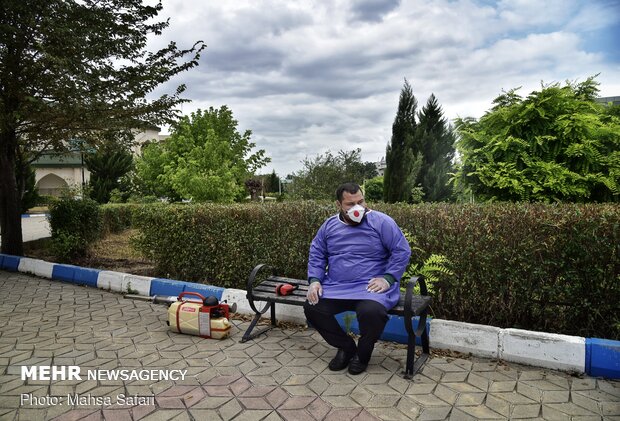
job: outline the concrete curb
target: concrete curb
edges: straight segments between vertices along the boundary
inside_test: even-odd
[[[46,214],[44,213],[42,214],[23,214],[22,213],[21,218],[25,218],[42,217],[46,217],[50,214]]]
[[[553,369],[583,373],[615,379],[620,378],[620,341],[562,335],[513,329],[503,329],[495,327],[437,319],[428,322],[431,347],[448,349],[488,358],[495,358]],[[159,295],[176,296],[183,292],[190,291],[216,296],[219,300],[237,304],[237,313],[254,314],[247,299],[245,291],[175,280],[140,276],[118,272],[101,270],[51,263],[36,259],[0,254],[0,269],[10,271],[27,273],[46,278],[120,292],[130,292],[148,296]],[[406,344],[407,337],[402,319],[392,316],[382,338]],[[305,324],[305,318],[301,306],[277,305],[277,319]],[[355,332],[357,321],[353,320],[350,328]],[[344,325],[343,315],[339,315],[340,323]]]

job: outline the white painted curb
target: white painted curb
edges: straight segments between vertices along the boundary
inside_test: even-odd
[[[284,304],[276,303],[276,319],[278,320],[292,322],[303,325],[306,325],[306,319],[302,307]],[[255,315],[255,312],[252,310],[246,297],[247,292],[245,290],[233,289],[225,289],[222,295],[222,301],[227,300],[229,304],[237,303],[237,313],[242,314]],[[255,304],[259,310],[266,304],[264,301],[257,301]],[[267,310],[261,317],[270,318],[270,310]]]
[[[499,358],[509,361],[559,370],[585,372],[585,338],[581,337],[513,329],[503,329],[500,333],[500,353]]]
[[[470,353],[474,355],[489,358],[497,358],[499,353],[499,336],[501,329],[497,327],[460,322],[438,319],[432,319],[430,322],[430,346],[434,348],[448,349],[464,353]]]
[[[97,280],[97,287],[101,289],[109,290],[113,291],[122,292],[123,279],[126,274],[118,272],[110,271],[103,271],[99,273]]]
[[[151,281],[156,278],[127,274],[126,273],[122,280],[122,292],[128,292],[131,288],[131,293],[145,296],[149,296],[150,294]]]
[[[52,278],[54,264],[40,260],[29,258],[22,257],[20,260],[18,270],[20,272],[29,273],[38,276],[46,278]]]

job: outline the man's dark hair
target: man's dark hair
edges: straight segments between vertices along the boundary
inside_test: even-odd
[[[339,202],[342,202],[343,198],[343,194],[346,190],[349,194],[354,194],[360,191],[360,187],[357,183],[350,183],[345,183],[339,186],[337,190],[336,191],[336,197]]]

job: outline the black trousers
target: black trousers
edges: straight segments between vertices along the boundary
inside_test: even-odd
[[[387,310],[382,304],[372,300],[331,299],[321,298],[316,305],[310,305],[307,300],[304,304],[304,310],[306,317],[311,324],[329,345],[344,350],[349,353],[357,352],[360,362],[367,364],[370,359],[376,342],[381,335],[388,319]],[[356,347],[355,341],[341,328],[334,315],[345,311],[355,311],[360,329],[360,338]]]

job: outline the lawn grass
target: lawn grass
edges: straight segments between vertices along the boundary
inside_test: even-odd
[[[153,263],[147,259],[131,246],[131,239],[138,231],[134,229],[129,229],[118,233],[112,233],[108,235],[92,244],[86,256],[74,259],[68,263],[79,266],[105,270],[112,270],[139,275],[152,276],[157,276]],[[52,262],[57,261],[52,251],[52,244],[50,238],[29,242],[24,244],[24,251],[26,256]]]

